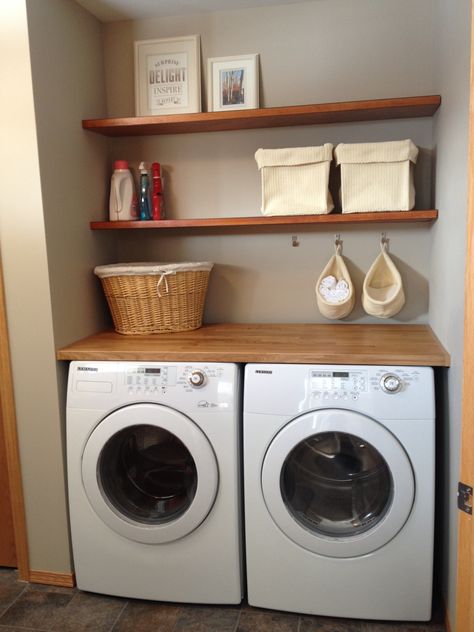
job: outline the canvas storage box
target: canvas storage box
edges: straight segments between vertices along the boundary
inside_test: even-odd
[[[335,150],[336,163],[341,166],[341,198],[342,212],[347,213],[371,211],[394,211],[410,210],[415,206],[414,169],[418,154],[418,149],[411,140],[355,144],[338,144]]]
[[[183,331],[196,329],[201,326],[204,305],[208,283],[209,274],[213,266],[211,262],[189,262],[180,264],[140,263],[114,264],[95,267],[94,273],[100,278],[113,320],[116,332],[123,334],[146,334]]]
[[[279,215],[328,214],[333,208],[333,202],[328,188],[330,164],[332,159],[333,145],[328,143],[323,146],[279,149],[258,149],[255,156],[261,175],[262,199],[261,212],[265,215]]]

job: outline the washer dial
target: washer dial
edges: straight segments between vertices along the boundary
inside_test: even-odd
[[[196,369],[191,372],[188,378],[188,380],[191,386],[195,388],[199,388],[203,386],[205,384],[206,380],[206,375],[202,370]]]
[[[390,394],[394,394],[399,392],[402,389],[403,383],[401,379],[398,375],[389,373],[382,376],[380,380],[380,385],[383,391]]]

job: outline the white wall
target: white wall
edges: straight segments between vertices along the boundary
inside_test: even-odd
[[[436,68],[436,87],[442,96],[443,102],[435,125],[436,157],[436,205],[439,210],[439,218],[433,229],[430,265],[432,271],[430,279],[430,324],[451,354],[451,368],[440,376],[438,387],[439,402],[439,467],[442,472],[439,489],[439,541],[443,553],[441,563],[444,594],[448,604],[450,620],[454,629],[455,615],[457,540],[457,513],[456,498],[459,475],[459,455],[461,412],[463,347],[464,274],[466,235],[467,179],[471,0],[458,0],[455,4],[448,0],[438,0],[435,58]]]

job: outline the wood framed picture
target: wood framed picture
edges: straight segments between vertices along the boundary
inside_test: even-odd
[[[220,111],[259,108],[259,93],[258,54],[250,54],[248,55],[232,56],[208,59],[208,111]]]
[[[201,112],[200,42],[199,35],[139,41],[134,42],[135,52],[135,94],[136,116],[144,116]]]

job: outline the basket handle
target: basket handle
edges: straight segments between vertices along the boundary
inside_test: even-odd
[[[167,295],[169,292],[169,288],[166,276],[171,275],[175,275],[177,271],[163,271],[165,272],[161,272],[161,274],[160,278],[157,283],[157,293],[159,298],[163,297],[160,291],[160,286],[163,282],[164,280],[166,293]]]

